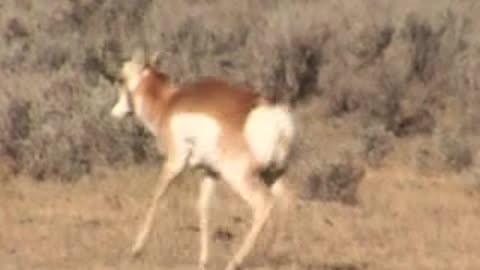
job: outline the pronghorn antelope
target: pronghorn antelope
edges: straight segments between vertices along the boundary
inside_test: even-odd
[[[251,207],[253,214],[253,222],[249,231],[239,249],[226,266],[228,270],[236,269],[251,250],[269,216],[274,204],[275,198],[284,199],[289,192],[284,185],[285,179],[284,175],[294,135],[293,118],[288,106],[272,103],[242,86],[233,84],[214,78],[203,79],[187,85],[179,86],[175,85],[169,76],[155,69],[145,61],[143,53],[137,51],[130,60],[124,63],[120,73],[125,84],[119,91],[118,101],[111,111],[112,117],[121,118],[132,112],[160,142],[165,148],[166,160],[145,219],[132,247],[132,254],[137,255],[143,247],[151,228],[157,205],[166,192],[170,184],[185,167],[200,167],[205,169],[207,176],[201,181],[198,209],[200,228],[200,244],[199,267],[205,270],[209,251],[208,237],[209,205],[216,183],[220,179],[226,181]]]

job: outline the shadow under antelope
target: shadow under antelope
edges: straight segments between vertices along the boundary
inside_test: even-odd
[[[159,71],[148,64],[142,51],[136,51],[130,60],[125,62],[120,70],[124,85],[119,89],[117,102],[111,111],[111,115],[116,118],[122,118],[132,112],[165,148],[166,159],[146,215],[131,250],[133,255],[139,254],[151,229],[158,202],[166,193],[170,184],[185,168],[202,167],[208,172],[202,181],[197,205],[200,225],[200,242],[199,269],[206,269],[209,251],[208,230],[210,200],[215,188],[216,182],[220,180],[226,181],[232,189],[248,203],[253,213],[253,222],[240,247],[228,263],[226,270],[237,269],[253,247],[258,236],[269,217],[277,197],[285,203],[289,193],[285,186],[285,173],[295,133],[293,115],[288,105],[273,103],[245,86],[228,82],[217,78],[205,78],[190,84],[177,86],[168,75]]]

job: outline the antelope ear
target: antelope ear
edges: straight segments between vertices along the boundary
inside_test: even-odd
[[[158,51],[156,51],[150,58],[149,64],[152,66],[156,66],[157,62],[158,63],[160,56],[160,52]]]
[[[144,50],[140,49],[141,48],[136,48],[133,53],[132,55],[131,62],[137,64],[142,65],[142,66],[146,64],[146,59]]]

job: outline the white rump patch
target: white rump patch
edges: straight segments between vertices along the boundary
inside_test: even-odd
[[[218,138],[221,131],[219,124],[212,118],[203,114],[187,113],[184,113],[173,116],[171,125],[174,137],[180,139],[184,143],[186,142],[190,147],[190,154],[189,165],[193,166],[201,164],[207,164],[212,165],[216,162],[218,155]]]
[[[289,112],[287,108],[280,106],[261,106],[254,109],[248,116],[244,132],[248,143],[257,161],[261,163],[262,165],[267,166],[273,163],[282,167],[289,153],[295,130],[291,113]]]

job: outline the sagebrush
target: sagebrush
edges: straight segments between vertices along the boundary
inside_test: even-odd
[[[405,162],[423,163],[427,160],[439,160],[437,165],[416,167],[460,171],[470,168],[478,145],[473,139],[479,132],[477,103],[480,99],[477,79],[480,42],[475,38],[480,25],[475,15],[478,10],[474,0],[455,3],[448,1],[411,1],[410,5],[397,2],[372,0],[352,2],[320,1],[188,1],[121,1],[105,0],[57,1],[46,6],[42,1],[9,1],[0,4],[0,27],[5,42],[0,44],[0,78],[2,82],[0,98],[0,149],[2,160],[16,172],[28,173],[40,179],[55,176],[65,179],[73,179],[90,172],[97,166],[114,166],[144,162],[158,162],[161,158],[150,135],[133,121],[115,122],[107,115],[115,97],[119,65],[137,47],[144,47],[149,53],[160,52],[157,67],[172,75],[177,82],[189,81],[202,76],[217,76],[250,84],[270,98],[293,105],[297,113],[301,128],[295,175],[306,181],[316,175],[316,168],[346,149],[358,160],[367,160],[366,165],[379,166],[393,153],[404,157]],[[401,146],[405,144],[418,145],[414,149]]]

